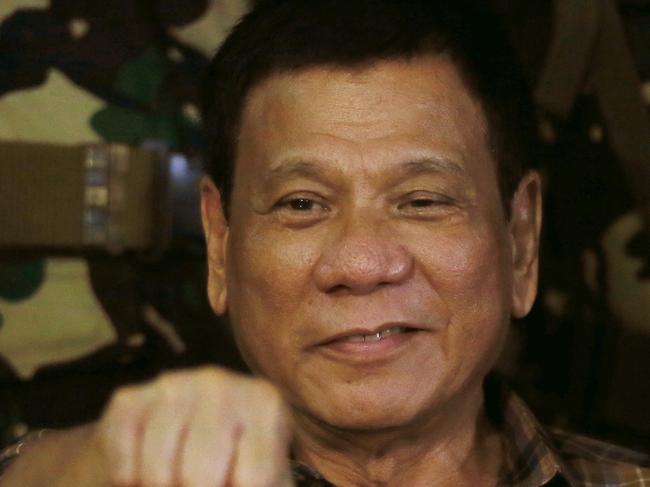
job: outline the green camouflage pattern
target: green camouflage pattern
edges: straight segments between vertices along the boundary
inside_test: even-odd
[[[116,142],[137,146],[152,140],[170,149],[193,155],[201,152],[199,104],[200,78],[210,56],[236,20],[249,8],[244,0],[163,0],[154,2],[119,0],[81,2],[66,0],[3,0],[0,4],[0,140],[64,144]],[[155,264],[132,257],[14,256],[0,253],[0,377],[5,385],[0,392],[0,430],[7,439],[27,425],[72,423],[95,416],[108,392],[118,383],[143,378],[162,368],[216,360],[241,368],[226,328],[212,315],[204,297],[204,262],[200,254]]]

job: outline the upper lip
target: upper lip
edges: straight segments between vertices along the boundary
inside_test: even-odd
[[[357,335],[375,335],[386,330],[399,327],[414,330],[424,330],[425,326],[404,322],[389,322],[373,328],[357,328],[348,330],[329,336],[323,340],[319,341],[315,346],[321,346],[349,337]]]

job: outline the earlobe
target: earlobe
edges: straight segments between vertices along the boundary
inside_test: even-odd
[[[206,244],[206,249],[208,264],[208,274],[207,291],[210,304],[215,313],[220,314],[225,313],[227,305],[226,274],[226,257],[229,229],[223,209],[220,193],[211,178],[204,176],[200,183],[201,205],[201,215]]]
[[[509,224],[512,247],[513,280],[512,293],[512,313],[514,317],[521,318],[528,314],[534,302],[537,293],[538,279],[539,250],[542,215],[542,186],[539,174],[535,171],[531,171],[522,178],[512,199],[510,220]]]

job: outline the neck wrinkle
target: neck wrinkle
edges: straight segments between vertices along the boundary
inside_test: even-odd
[[[447,404],[443,411],[431,411],[426,417],[416,419],[409,425],[375,431],[354,431],[337,429],[303,413],[296,413],[296,433],[293,449],[296,460],[312,467],[337,486],[384,486],[401,485],[420,486],[431,485],[431,479],[436,478],[436,485],[480,485],[474,477],[483,475],[486,470],[497,475],[500,465],[501,449],[499,440],[485,412],[482,386],[478,386],[469,398],[466,394]],[[460,478],[473,477],[476,483],[469,483],[469,479],[461,483]],[[493,465],[495,450],[498,450],[498,465]]]

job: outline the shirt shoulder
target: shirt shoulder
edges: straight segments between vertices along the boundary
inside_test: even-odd
[[[584,436],[573,434],[558,430],[551,430],[549,435],[570,476],[576,485],[611,487],[623,486],[630,487],[650,485],[650,455]]]

